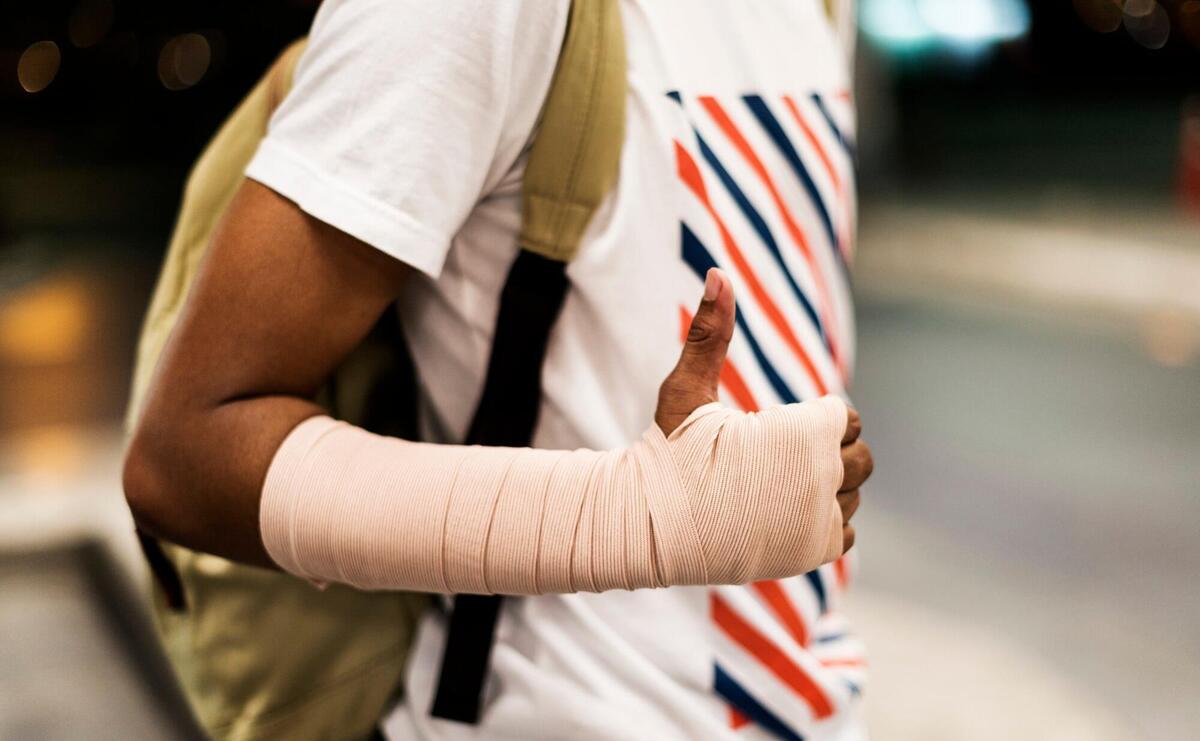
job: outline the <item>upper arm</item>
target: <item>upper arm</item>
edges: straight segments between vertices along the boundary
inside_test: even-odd
[[[235,197],[215,236],[160,365],[153,397],[182,397],[176,403],[210,407],[240,397],[270,395],[311,397],[397,296],[407,269],[402,263],[302,212],[296,205],[264,186],[247,180]]]
[[[400,262],[304,213],[293,203],[258,183],[246,181],[234,198],[210,245],[185,307],[160,360],[126,458],[124,480],[127,500],[140,527],[152,533],[186,546],[246,562],[269,565],[258,531],[260,489],[277,448],[301,420],[322,412],[310,398],[369,331],[383,311],[397,298],[409,269]]]
[[[289,94],[274,115],[244,182],[215,234],[183,312],[162,357],[126,460],[126,495],[145,529],[194,548],[261,563],[265,558],[256,532],[260,488],[278,445],[300,421],[321,411],[309,400],[391,304],[412,268],[436,278],[455,234],[482,196],[510,171],[527,142],[552,77],[566,21],[568,3],[533,0],[500,3],[489,0],[326,0],[320,9]]]

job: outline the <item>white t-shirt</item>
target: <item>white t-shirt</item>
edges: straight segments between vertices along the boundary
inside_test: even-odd
[[[738,325],[721,387],[725,402],[748,410],[842,391],[853,360],[853,321],[845,270],[854,234],[853,113],[849,76],[850,24],[830,24],[821,0],[620,0],[628,57],[627,130],[618,185],[588,227],[579,256],[567,269],[572,286],[548,347],[537,447],[614,449],[637,439],[653,418],[658,385],[675,363],[688,316],[699,300],[705,268],[720,264],[733,280],[739,303]],[[408,289],[399,313],[418,368],[424,435],[432,441],[461,442],[481,391],[502,282],[515,256],[523,162],[558,58],[569,6],[568,0],[325,0],[290,92],[246,174],[298,203],[306,212],[415,267],[422,274]],[[480,725],[468,726],[428,716],[444,642],[444,617],[430,613],[419,630],[407,675],[407,696],[384,723],[391,738],[861,738],[859,703],[866,676],[862,648],[836,607],[850,568],[844,560],[803,577],[742,587],[688,588],[508,599],[501,614]]]

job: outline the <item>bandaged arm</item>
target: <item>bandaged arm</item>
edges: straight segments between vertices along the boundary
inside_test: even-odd
[[[835,396],[746,415],[712,403],[700,407],[667,437],[653,424],[634,445],[614,451],[562,451],[425,444],[382,437],[320,415],[302,422],[284,439],[267,472],[260,504],[261,535],[268,554],[282,569],[315,582],[341,582],[365,589],[394,589],[456,593],[542,594],[685,585],[735,584],[802,574],[842,554],[842,515],[835,497],[843,476],[840,445],[847,423],[847,406]]]

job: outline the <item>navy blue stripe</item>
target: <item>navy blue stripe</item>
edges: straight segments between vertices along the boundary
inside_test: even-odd
[[[812,93],[811,99],[824,119],[831,132],[836,140],[854,161],[856,158],[856,145],[841,130],[834,120],[830,112],[826,106],[822,97],[819,93]]]
[[[807,296],[795,281],[789,270],[778,245],[765,221],[733,179],[712,150],[697,130],[693,129],[703,157],[713,170],[768,249],[785,277],[793,293],[802,305],[826,346],[830,349],[828,338],[817,313]]]
[[[855,683],[848,680],[844,680],[846,685],[850,691],[853,696],[861,696],[861,688]]]
[[[757,95],[747,95],[742,98],[765,131],[775,144],[803,185],[827,233],[830,244],[834,247],[833,251],[841,262],[842,257],[832,219],[815,183],[798,153],[778,121],[770,111],[762,97]]]
[[[755,699],[718,664],[714,664],[714,691],[734,708],[766,730],[781,738],[790,741],[803,741],[803,737],[792,729]]]
[[[821,614],[827,613],[827,597],[825,587],[822,579],[818,570],[813,570],[805,574],[817,597]]]
[[[735,317],[738,326],[764,374],[783,403],[794,403],[800,401],[780,376],[762,350],[750,329],[740,309],[737,308]],[[709,269],[719,267],[710,253],[686,224],[681,222],[683,258],[697,276],[703,281]]]
[[[819,636],[815,639],[817,643],[830,643],[838,641],[847,637],[847,633],[842,632],[835,633]]]

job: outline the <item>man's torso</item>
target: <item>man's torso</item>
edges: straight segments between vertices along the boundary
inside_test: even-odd
[[[853,118],[846,48],[816,0],[749,3],[622,1],[629,62],[627,133],[618,187],[588,229],[580,255],[569,268],[572,287],[548,348],[537,447],[610,449],[630,443],[651,423],[658,384],[672,366],[708,266],[719,265],[731,276],[739,299],[739,320],[721,390],[723,402],[748,410],[842,392],[853,361],[853,322],[846,272],[854,233]],[[428,717],[444,638],[444,617],[429,615],[411,657],[405,700],[385,725],[392,737],[646,738],[799,735],[805,738],[846,738],[859,723],[855,710],[865,677],[861,647],[835,609],[850,566],[842,561],[796,579],[744,587],[696,588],[508,599],[500,620],[481,726],[474,729]],[[482,385],[500,286],[515,255],[521,167],[518,163],[474,209],[456,236],[438,279],[421,279],[400,310],[420,378],[425,435],[433,441],[461,442]]]

